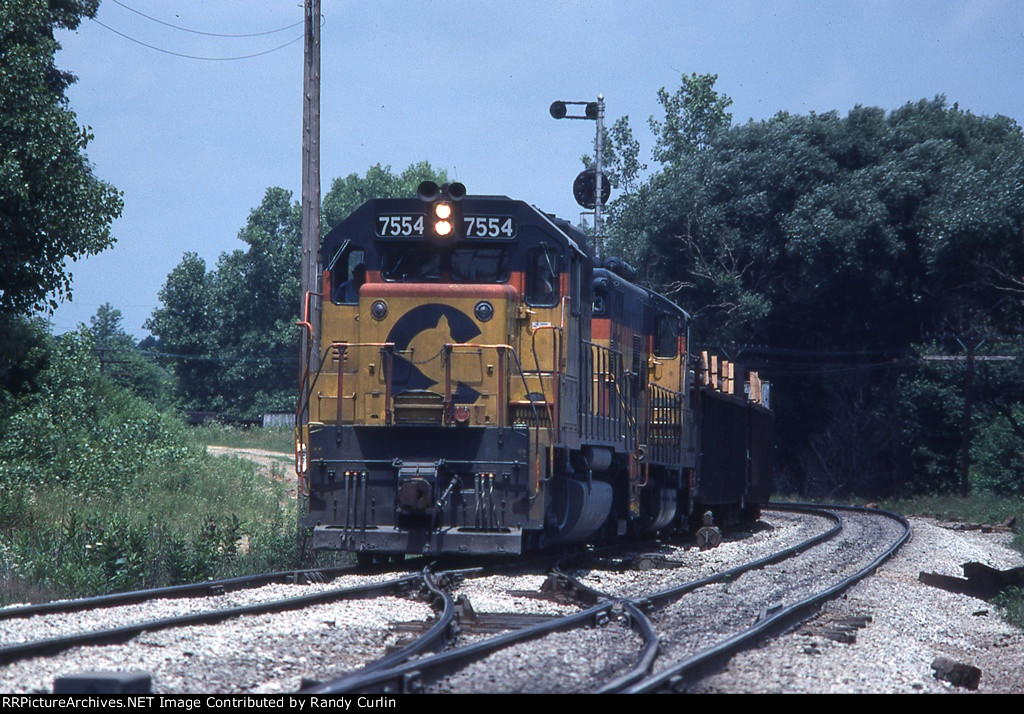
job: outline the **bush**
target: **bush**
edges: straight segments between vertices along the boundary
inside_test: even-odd
[[[975,488],[1004,496],[1024,496],[1024,436],[1021,432],[1021,425],[1024,421],[1024,406],[1016,404],[1006,414],[997,416],[990,422],[976,432],[972,446],[971,459],[972,463],[971,474],[972,483]]]
[[[285,497],[284,487],[257,475],[251,463],[238,459],[209,457],[178,418],[163,412],[102,376],[92,351],[91,334],[85,330],[44,342],[50,353],[35,381],[36,388],[14,395],[7,391],[7,409],[0,417],[4,438],[0,446],[0,580],[4,585],[2,600],[89,595],[202,580],[264,569],[289,569],[299,566],[294,502]]]
[[[121,490],[126,480],[153,464],[183,458],[187,450],[184,428],[180,421],[169,415],[160,413],[150,404],[105,379],[92,352],[92,334],[84,330],[52,341],[49,365],[39,376],[39,392],[22,397],[4,425],[5,437],[0,444],[0,487],[36,489],[44,485],[67,484],[86,492],[101,490]]]

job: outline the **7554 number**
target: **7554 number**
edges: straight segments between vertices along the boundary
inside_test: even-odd
[[[378,235],[382,237],[397,237],[422,236],[424,232],[425,217],[421,214],[409,214],[405,215],[380,215],[376,218],[378,222],[377,229]]]
[[[516,234],[515,220],[511,217],[499,216],[463,216],[466,237],[514,238]]]

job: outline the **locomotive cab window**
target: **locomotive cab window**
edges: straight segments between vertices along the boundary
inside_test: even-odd
[[[347,249],[343,247],[330,267],[332,284],[331,299],[336,304],[353,304],[358,302],[359,289],[366,281],[365,251],[360,248]]]
[[[438,281],[441,277],[441,256],[436,252],[420,245],[410,244],[403,245],[397,244],[391,244],[381,248],[380,253],[382,278],[390,281],[409,282]]]
[[[508,280],[510,273],[510,252],[508,248],[488,247],[469,247],[456,249],[451,256],[450,270],[452,282],[461,283],[502,283]]]
[[[678,336],[680,332],[680,326],[678,317],[667,315],[657,316],[655,330],[654,349],[655,357],[674,358],[678,356]]]
[[[549,245],[542,245],[531,249],[527,252],[526,300],[528,304],[538,306],[553,306],[558,303],[559,295],[559,256],[555,248]]]

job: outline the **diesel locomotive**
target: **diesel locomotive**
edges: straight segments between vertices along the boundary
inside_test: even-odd
[[[301,380],[299,413],[307,415],[297,432],[297,470],[314,548],[355,551],[363,561],[403,554],[517,554],[561,543],[592,542],[696,526],[710,512],[718,522],[754,517],[771,492],[772,415],[766,403],[767,385],[715,356],[692,354],[688,338],[689,315],[667,298],[632,282],[632,268],[617,258],[597,262],[586,235],[566,221],[506,196],[467,195],[463,185],[424,182],[414,198],[369,200],[324,236],[321,292],[306,296],[319,324],[319,343]]]

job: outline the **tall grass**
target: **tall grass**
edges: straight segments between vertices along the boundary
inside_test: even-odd
[[[259,571],[296,568],[300,561],[294,502],[280,485],[259,474],[253,464],[240,459],[207,456],[203,443],[178,420],[109,382],[99,373],[86,335],[77,335],[52,345],[51,368],[41,376],[39,392],[24,398],[0,418],[0,552],[0,603],[80,596],[182,583]]]

